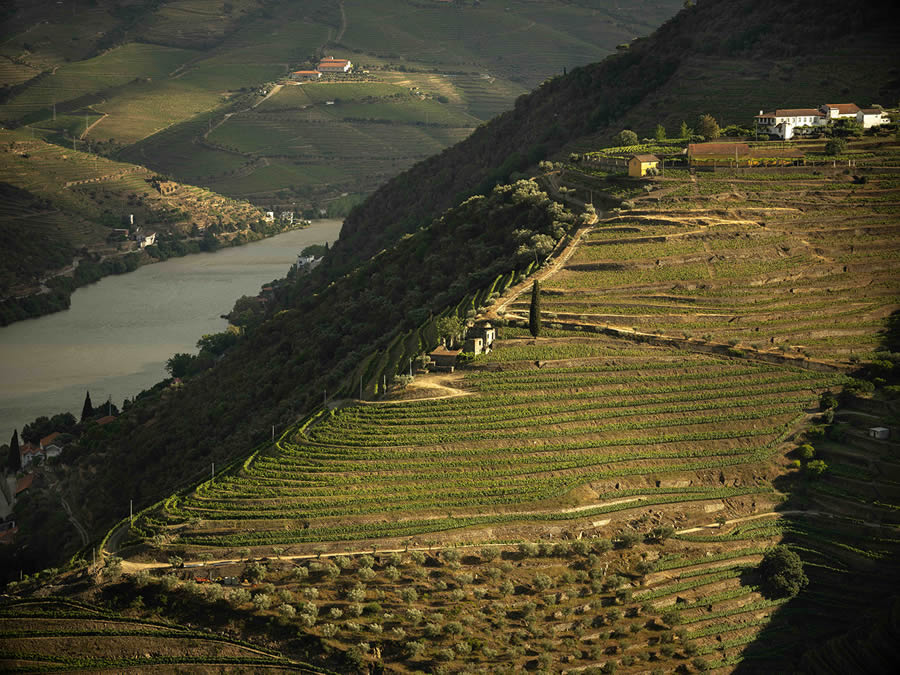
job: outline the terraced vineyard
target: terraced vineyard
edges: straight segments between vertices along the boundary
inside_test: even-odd
[[[506,341],[455,384],[470,395],[438,400],[356,405],[331,411],[306,431],[287,435],[273,452],[259,454],[233,476],[221,476],[186,499],[168,502],[168,516],[202,520],[203,526],[188,529],[177,542],[198,546],[235,546],[416,536],[434,532],[529,521],[576,521],[580,529],[590,517],[627,508],[665,503],[700,509],[705,501],[734,497],[771,502],[771,487],[746,479],[747,466],[766,466],[815,400],[817,391],[840,383],[839,376],[668,350],[634,349],[603,338],[570,338],[548,346],[527,345],[521,340]],[[709,484],[696,478],[714,470],[722,475]]]
[[[773,672],[802,659],[807,668],[837,658],[848,670],[884,667],[896,625],[886,614],[866,638],[878,656],[838,633],[834,616],[882,605],[891,588],[899,548],[896,443],[867,440],[863,428],[891,415],[889,405],[842,395],[842,408],[822,413],[823,393],[851,385],[849,357],[873,355],[884,316],[896,309],[894,179],[885,171],[852,184],[841,173],[824,177],[761,172],[742,175],[755,192],[726,208],[721,190],[734,190],[734,175],[669,176],[657,209],[644,204],[600,223],[553,264],[541,267],[544,333],[533,340],[514,318],[527,314],[526,281],[512,286],[496,305],[509,320],[493,350],[451,374],[424,374],[378,401],[337,400],[221,475],[142,514],[131,531],[132,544],[151,542],[157,553],[134,558],[164,569],[160,558],[174,551],[211,574],[204,561],[238,568],[248,556],[276,556],[242,568],[270,583],[271,608],[253,595],[257,615],[287,615],[274,598],[294,598],[305,637],[347,649],[352,662],[384,659],[398,670],[411,669],[606,669],[642,672],[655,667]],[[760,561],[774,546],[800,556],[808,581],[790,594],[775,591]],[[823,198],[823,208],[775,206],[781,193],[814,191]],[[246,609],[248,598],[235,590],[231,604]],[[814,339],[811,326],[824,324],[830,335]],[[860,573],[878,577],[860,588]]]
[[[729,344],[762,352],[804,354],[817,359],[844,361],[872,358],[884,318],[899,307],[900,283],[896,274],[900,245],[895,209],[900,199],[895,173],[871,173],[862,183],[838,170],[820,178],[811,173],[699,174],[694,182],[674,177],[658,184],[669,193],[661,198],[667,206],[662,210],[641,207],[610,219],[596,228],[559,273],[543,286],[545,319],[622,328]],[[896,151],[890,143],[872,162],[882,162]],[[511,307],[519,313],[527,311],[526,297]]]
[[[218,673],[250,668],[265,668],[266,672],[297,671],[320,672],[310,666],[293,662],[267,650],[236,640],[219,637],[173,624],[132,618],[98,607],[63,599],[47,599],[7,603],[0,606],[0,667],[6,672],[23,672],[65,670],[132,672],[148,668],[189,668],[199,673],[213,668]]]

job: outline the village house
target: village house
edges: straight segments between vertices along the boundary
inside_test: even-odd
[[[866,129],[890,123],[890,117],[880,108],[868,108],[859,110],[856,118],[859,123]]]
[[[471,324],[468,328],[463,346],[463,352],[477,355],[490,352],[496,336],[496,331],[489,322],[485,322],[477,324]]]
[[[796,128],[806,127],[824,126],[827,122],[826,114],[815,108],[801,108],[799,109],[777,109],[772,112],[760,112],[755,118],[755,125],[758,133],[779,137],[784,140],[788,140],[794,137]]]
[[[45,453],[42,448],[31,443],[25,443],[20,446],[20,453],[21,465],[23,469],[29,468],[36,460],[45,458]]]
[[[47,446],[53,443],[61,434],[60,432],[52,432],[52,433],[40,439],[39,444],[42,450],[45,450]]]
[[[855,119],[860,108],[854,103],[845,103],[843,104],[827,104],[820,106],[820,110],[825,117],[830,120],[841,119]]]
[[[343,59],[337,59],[333,57],[326,57],[317,65],[317,71],[321,74],[345,74],[349,72],[353,64],[349,60]]]
[[[816,109],[809,108],[793,109],[778,109],[773,112],[761,112],[755,118],[755,126],[758,133],[775,136],[783,140],[788,140],[796,136],[802,130],[808,128],[823,127],[836,120],[847,119],[858,121],[865,129],[890,123],[889,117],[879,108],[860,109],[855,103],[843,103],[841,104],[825,104]]]
[[[447,349],[445,346],[441,345],[428,354],[434,367],[436,370],[448,370],[450,373],[454,371],[459,355],[462,351],[461,349]]]
[[[317,70],[299,70],[291,73],[291,79],[297,81],[305,81],[318,79],[322,77],[322,73]]]
[[[868,429],[868,437],[879,440],[888,440],[890,437],[890,428],[882,427],[872,427]]]
[[[138,243],[140,248],[142,249],[155,244],[157,237],[157,233],[147,233],[141,228],[139,227],[132,233],[131,238]]]
[[[658,171],[660,160],[656,155],[650,154],[633,155],[628,161],[628,175],[632,177],[641,177],[647,175],[648,171],[654,172]]]

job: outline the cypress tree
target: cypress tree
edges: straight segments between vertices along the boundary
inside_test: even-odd
[[[534,337],[538,337],[541,331],[540,300],[540,290],[539,281],[535,280],[533,285],[532,294],[529,317],[529,330]]]
[[[21,459],[18,434],[16,429],[14,432],[10,444],[8,459],[8,467],[11,472],[15,472],[21,469]]]
[[[80,419],[81,423],[84,423],[93,416],[94,411],[92,405],[90,397],[89,391],[87,391]]]

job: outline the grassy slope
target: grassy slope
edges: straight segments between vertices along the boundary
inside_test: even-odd
[[[272,3],[263,8],[252,2],[229,3],[227,11],[212,1],[182,0],[155,7],[152,3],[120,9],[104,4],[86,16],[107,27],[108,40],[138,40],[81,62],[88,50],[62,56],[42,41],[29,42],[26,33],[15,35],[15,29],[29,24],[19,16],[7,46],[10,69],[50,67],[43,77],[16,91],[1,112],[6,120],[58,128],[51,116],[54,101],[58,114],[75,113],[76,118],[104,113],[86,136],[91,142],[128,146],[120,157],[226,193],[266,203],[279,199],[320,207],[344,192],[368,193],[399,172],[467,136],[481,122],[512,105],[514,98],[553,73],[604,57],[619,42],[646,31],[674,11],[678,3],[667,0],[651,3],[640,12],[614,8],[610,1],[589,8],[576,4],[555,12],[544,3],[513,2],[507,7],[442,7],[390,1],[343,4],[346,24],[334,3]],[[363,110],[350,106],[313,126],[305,116],[269,116],[248,108],[259,100],[237,93],[281,79],[290,69],[316,60],[323,51],[348,57],[379,80],[397,81],[431,96],[427,101],[411,97],[401,109],[368,104]],[[314,147],[293,147],[286,155],[275,148],[257,148],[251,138],[261,132],[274,137],[320,138],[340,148],[335,152]],[[216,129],[225,139],[205,135],[209,114],[221,123],[225,112],[242,111]],[[199,141],[205,146],[193,158],[172,150]],[[59,17],[51,13],[49,26],[60,36]],[[11,83],[22,78],[11,72]]]
[[[517,101],[516,108],[478,129],[470,138],[438,157],[432,157],[389,182],[348,218],[332,265],[341,273],[356,260],[367,257],[464,196],[485,189],[548,155],[595,147],[625,127],[632,127],[641,135],[650,135],[658,122],[664,123],[672,134],[683,119],[690,124],[703,112],[717,114],[722,123],[749,124],[759,108],[780,105],[814,106],[828,98],[857,99],[861,106],[873,101],[893,101],[900,92],[889,62],[896,57],[896,44],[884,34],[883,12],[874,7],[851,11],[840,3],[796,2],[787,7],[774,2],[711,2],[680,13],[650,37],[633,43],[629,51],[555,79]],[[820,49],[823,40],[833,46],[828,52]],[[834,68],[836,54],[847,56]]]
[[[112,228],[121,226],[129,214],[134,214],[136,224],[164,234],[188,235],[195,224],[203,227],[221,222],[223,234],[246,230],[262,216],[259,211],[245,202],[239,202],[199,188],[173,183],[169,192],[161,194],[150,181],[154,174],[143,167],[107,159],[34,139],[24,130],[0,132],[3,148],[0,158],[0,179],[16,196],[3,203],[3,219],[6,255],[4,262],[3,296],[16,286],[23,293],[37,279],[36,270],[42,275],[70,265],[76,250],[85,247],[93,252],[106,255],[115,253],[115,247],[107,244],[106,239]],[[62,255],[38,264],[39,254],[33,249],[38,240],[42,247],[57,248]]]

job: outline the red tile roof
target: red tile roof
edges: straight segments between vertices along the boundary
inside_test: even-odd
[[[445,347],[441,345],[431,352],[430,353],[431,356],[458,356],[462,351],[461,349],[449,350]]]
[[[300,70],[296,71],[292,71],[294,72],[291,74],[298,75],[319,75],[320,73],[316,70]]]
[[[651,154],[636,154],[631,158],[636,159],[642,162],[660,162],[659,158],[655,155]]]
[[[116,420],[116,417],[110,415],[99,418],[96,422],[99,425],[105,425]]]
[[[60,435],[60,432],[54,432],[40,439],[40,445],[42,448],[51,443]]]
[[[860,110],[861,112],[867,115],[883,114],[885,110],[878,108],[865,108]]]
[[[839,114],[854,114],[859,111],[858,106],[854,103],[845,103],[843,104],[826,104],[825,108],[826,107],[830,109],[836,109]]]

